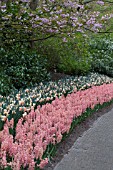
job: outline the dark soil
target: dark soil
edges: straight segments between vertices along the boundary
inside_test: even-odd
[[[63,73],[60,73],[50,72],[52,82],[53,81],[57,81],[57,80],[70,77],[71,76]]]
[[[113,108],[113,102],[111,105],[101,109],[91,115],[82,122],[76,126],[67,138],[59,144],[55,155],[52,159],[51,162],[50,161],[44,169],[45,170],[53,170],[55,166],[56,166],[58,162],[60,162],[64,155],[68,153],[69,150],[78,138],[93,125],[94,121],[96,120],[103,115],[108,112]]]

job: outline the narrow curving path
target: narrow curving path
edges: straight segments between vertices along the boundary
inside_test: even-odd
[[[62,160],[55,166],[54,170],[113,170],[113,107],[109,112],[103,115],[95,121],[91,127],[86,131],[84,132],[82,136],[77,139],[74,144],[69,151],[68,154],[65,154]]]
[[[55,166],[58,165],[59,162],[63,159],[64,155],[68,154],[71,148],[76,142],[79,137],[83,136],[84,133],[93,126],[94,123],[102,116],[106,114],[113,109],[113,103],[111,104],[101,109],[100,109],[94,113],[92,114],[88,117],[82,122],[76,126],[70,134],[65,140],[58,144],[57,150],[55,155],[49,163],[45,166],[44,170],[54,170]]]

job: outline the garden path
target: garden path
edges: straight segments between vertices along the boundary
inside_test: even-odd
[[[62,160],[55,166],[54,170],[113,170],[113,107],[112,110],[100,117],[96,120],[92,126],[88,130],[84,132],[82,136],[78,138],[67,154],[65,154]]]

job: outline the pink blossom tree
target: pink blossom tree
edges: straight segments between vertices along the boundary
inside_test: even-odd
[[[40,40],[44,40],[48,38],[57,36],[63,38],[66,43],[66,37],[69,37],[76,38],[76,33],[78,32],[85,33],[85,31],[89,30],[93,32],[101,32],[99,31],[106,27],[104,27],[108,20],[112,18],[113,14],[108,14],[102,17],[99,11],[95,11],[89,10],[89,1],[77,0],[79,1],[69,0],[15,0],[17,1],[11,0],[5,0],[1,2],[1,10],[0,14],[2,22],[1,21],[2,40],[7,43],[22,42],[32,42]],[[94,1],[95,5],[99,5],[102,6],[106,5],[103,1],[99,0],[98,1]]]

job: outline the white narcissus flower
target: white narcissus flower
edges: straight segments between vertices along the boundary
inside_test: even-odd
[[[50,99],[50,97],[48,97],[47,96],[46,101],[49,101]]]
[[[38,102],[39,100],[39,98],[35,98],[37,99],[34,101]]]
[[[7,109],[4,109],[4,115],[7,111]]]
[[[24,91],[28,93],[29,91],[29,89],[27,89]]]
[[[24,118],[27,114],[27,112],[24,112],[23,116]]]
[[[53,99],[52,95],[51,97],[51,101]]]
[[[22,98],[19,102],[19,105],[24,105],[25,102]]]
[[[41,98],[41,94],[40,92],[37,96]]]
[[[16,110],[15,112],[13,109],[12,114],[16,114]]]
[[[74,91],[75,92],[77,92],[77,88],[75,86]]]
[[[34,106],[31,106],[31,110],[34,110]]]
[[[23,107],[19,107],[19,111],[23,111]]]
[[[7,116],[1,115],[0,117],[2,121],[6,121],[7,120]]]

